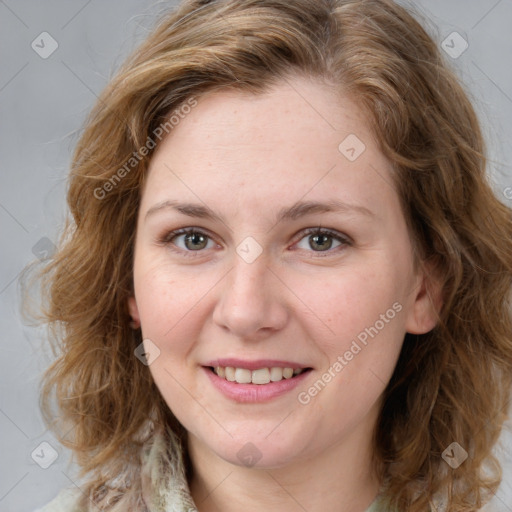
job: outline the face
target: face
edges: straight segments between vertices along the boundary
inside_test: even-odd
[[[134,261],[134,296],[128,300],[133,319],[140,321],[146,350],[156,356],[149,368],[166,403],[190,434],[190,438],[216,456],[237,465],[247,464],[247,456],[259,467],[280,467],[317,456],[374,423],[383,391],[393,372],[406,332],[423,333],[434,327],[423,276],[415,270],[410,238],[392,178],[391,166],[379,151],[366,119],[355,103],[320,84],[296,77],[259,96],[228,90],[206,94],[163,142],[152,159],[139,210]]]

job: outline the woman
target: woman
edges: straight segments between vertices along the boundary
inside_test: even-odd
[[[74,453],[86,479],[76,490],[65,490],[42,510],[180,511],[289,510],[364,512],[480,509],[499,485],[499,465],[491,453],[505,420],[512,375],[512,328],[508,298],[512,284],[511,212],[494,197],[486,177],[483,141],[473,107],[429,36],[407,11],[389,1],[228,0],[184,2],[164,19],[108,85],[91,114],[73,157],[68,198],[71,215],[58,252],[42,274],[48,299],[47,317],[62,352],[45,376],[41,405],[47,422]],[[55,393],[59,419],[49,403]]]

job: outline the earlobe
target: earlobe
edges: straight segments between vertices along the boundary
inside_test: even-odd
[[[411,334],[424,334],[430,331],[437,325],[442,305],[442,287],[441,280],[437,278],[435,273],[432,268],[425,266],[418,278],[418,283],[414,291],[415,295],[413,304],[406,322],[406,331]]]
[[[130,315],[132,319],[130,323],[130,327],[134,329],[138,329],[141,326],[139,313],[135,298],[136,297],[132,296],[128,298],[128,306]]]

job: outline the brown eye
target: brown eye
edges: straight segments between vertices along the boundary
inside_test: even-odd
[[[165,243],[174,245],[179,249],[183,251],[190,252],[213,248],[215,244],[211,238],[207,234],[197,230],[188,230],[184,231],[177,231],[168,234],[165,238]]]
[[[333,240],[331,235],[323,234],[317,235],[309,235],[309,245],[311,249],[321,251],[329,250],[333,244]]]
[[[184,243],[188,250],[198,250],[202,249],[206,247],[208,242],[208,237],[202,234],[198,233],[192,233],[184,235]]]
[[[297,244],[297,248],[304,250],[316,252],[328,252],[334,249],[341,248],[351,245],[351,242],[349,238],[343,234],[320,228],[315,228],[306,231],[304,237],[300,239]]]

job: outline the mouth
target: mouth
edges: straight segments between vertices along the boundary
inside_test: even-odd
[[[274,366],[252,369],[230,366],[208,366],[207,368],[213,373],[222,379],[229,382],[241,384],[247,384],[264,385],[285,380],[293,379],[304,373],[311,371],[313,368],[299,368]]]
[[[266,359],[248,360],[229,357],[207,361],[202,368],[214,388],[228,399],[238,403],[252,404],[269,402],[280,397],[288,395],[305,380],[314,369],[298,362],[293,362],[288,360]]]

